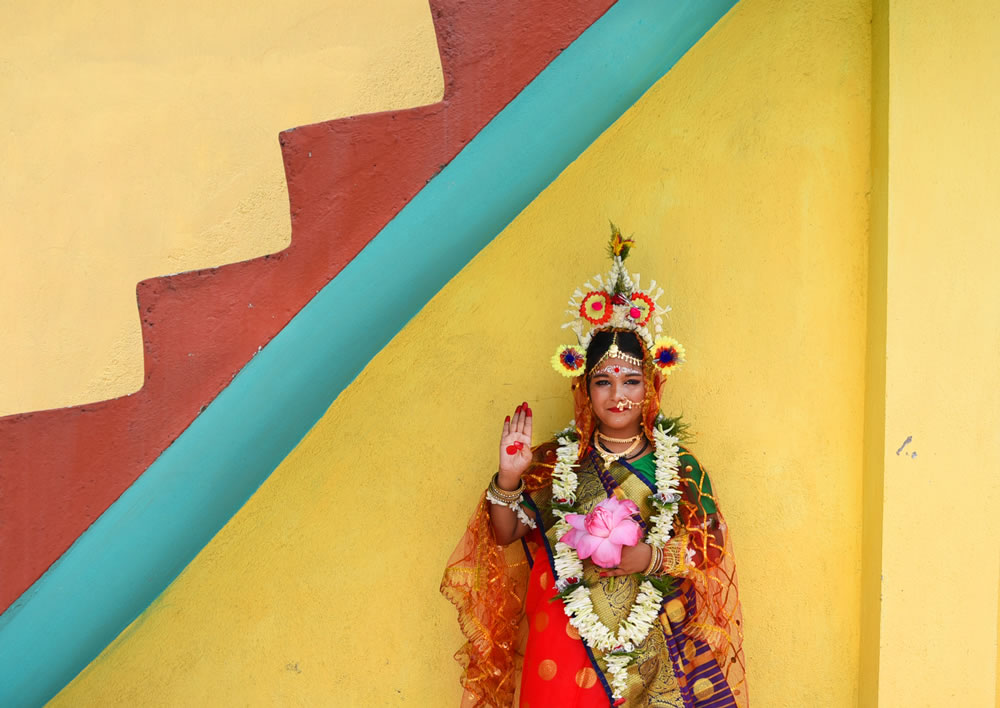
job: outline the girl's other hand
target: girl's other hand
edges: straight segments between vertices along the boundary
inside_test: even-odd
[[[601,569],[600,577],[614,577],[642,573],[648,566],[652,555],[652,547],[642,541],[634,546],[622,546],[621,560],[617,568]]]

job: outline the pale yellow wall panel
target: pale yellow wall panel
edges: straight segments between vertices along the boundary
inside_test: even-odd
[[[0,185],[0,315],[5,343],[0,355],[0,415],[104,399],[136,391],[143,381],[142,345],[135,295],[135,282],[148,277],[243,260],[283,249],[289,242],[288,198],[277,135],[282,129],[348,115],[439,101],[443,87],[436,39],[426,0],[387,0],[375,4],[297,0],[282,3],[180,2],[165,4],[23,2],[0,3],[0,161],[4,173]]]
[[[639,238],[630,266],[665,286],[670,331],[687,346],[689,362],[668,385],[665,410],[685,413],[697,438],[692,446],[712,473],[735,538],[746,622],[750,689],[755,706],[855,706],[858,674],[862,431],[863,425],[869,110],[868,5],[854,0],[790,4],[745,0],[552,184],[381,352],[239,513],[148,611],[55,699],[54,705],[453,705],[460,693],[452,653],[462,644],[453,609],[437,592],[442,569],[496,463],[497,434],[504,414],[525,398],[535,410],[539,442],[572,416],[567,384],[547,363],[566,333],[559,328],[566,299],[589,275],[604,270],[608,217]]]
[[[888,278],[885,473],[882,590],[880,706],[990,706],[995,702],[997,655],[997,589],[1000,582],[1000,477],[1000,376],[996,365],[1000,346],[1000,243],[997,239],[1000,132],[1000,101],[996,89],[1000,58],[996,50],[1000,13],[992,0],[949,5],[923,0],[890,3]],[[908,436],[913,440],[896,454]]]

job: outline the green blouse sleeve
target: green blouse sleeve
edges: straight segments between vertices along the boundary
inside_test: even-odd
[[[710,478],[693,455],[685,449],[681,448],[680,462],[682,475],[686,478],[693,480],[700,492],[700,503],[706,515],[718,512],[715,501]]]
[[[649,453],[629,464],[645,479],[648,484],[655,485],[655,462],[653,454]]]
[[[680,471],[683,478],[694,480],[700,491],[700,502],[705,514],[712,514],[717,512],[717,507],[715,502],[710,479],[708,475],[701,467],[697,460],[692,454],[682,447],[680,457]],[[655,462],[653,454],[649,454],[631,463],[632,467],[638,472],[651,484],[655,484]]]

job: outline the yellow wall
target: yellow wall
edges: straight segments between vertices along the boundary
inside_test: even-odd
[[[565,300],[580,282],[606,266],[603,250],[609,216],[640,238],[632,267],[665,283],[673,333],[686,345],[690,362],[671,384],[665,407],[686,414],[698,436],[695,448],[713,474],[735,536],[748,632],[746,645],[754,704],[764,706],[848,706],[856,701],[859,614],[862,424],[864,366],[869,110],[868,6],[864,0],[786,4],[745,0],[542,194],[384,349],[255,495],[165,593],[54,701],[54,705],[448,705],[460,695],[452,654],[461,643],[453,609],[436,592],[442,568],[495,463],[497,436],[504,413],[526,398],[536,412],[539,436],[563,426],[571,413],[566,382],[547,363],[564,332],[559,329]]]
[[[889,2],[888,259],[886,417],[885,421],[880,706],[989,706],[995,702],[997,658],[997,594],[1000,577],[1000,479],[1000,376],[996,362],[1000,347],[1000,289],[997,285],[1000,245],[997,241],[1000,134],[1000,98],[996,90],[1000,61],[996,48],[1000,17],[992,0],[946,5],[928,0]],[[896,451],[909,435],[913,441],[897,456]]]
[[[0,4],[0,163],[4,172],[0,185],[0,312],[4,345],[0,352],[0,414],[83,403],[134,392],[143,381],[143,359],[134,284],[148,277],[243,260],[282,249],[289,243],[288,203],[277,133],[286,128],[352,114],[439,101],[443,87],[435,36],[426,0],[389,0],[370,5],[349,0],[258,3],[178,1],[160,5],[95,0],[85,3],[16,0]]]
[[[867,315],[862,502],[861,612],[859,680],[859,706],[877,706],[880,652],[883,487],[884,483],[886,342],[886,300],[888,185],[888,85],[889,31],[888,0],[875,0],[872,4],[872,99],[870,152],[871,176],[869,218]]]

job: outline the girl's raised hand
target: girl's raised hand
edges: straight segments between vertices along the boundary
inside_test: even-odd
[[[532,428],[532,412],[525,401],[516,408],[512,419],[509,415],[504,421],[500,445],[500,458],[498,480],[501,487],[512,489],[517,487],[521,477],[531,464],[532,458],[531,444]]]

